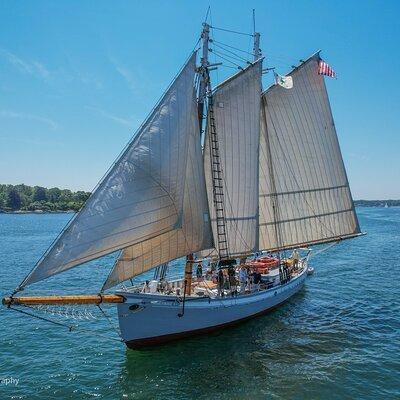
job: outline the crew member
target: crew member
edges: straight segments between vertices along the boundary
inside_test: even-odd
[[[202,264],[200,261],[197,265],[196,273],[197,281],[200,282],[202,278]]]
[[[146,280],[143,287],[142,292],[143,293],[150,293],[150,291],[149,280]]]
[[[229,284],[232,297],[233,296],[236,294],[237,294],[237,287],[235,274],[235,270],[231,265],[228,269],[228,274]]]
[[[294,250],[291,257],[293,261],[293,268],[296,269],[297,269],[299,261],[300,258],[299,253],[297,249],[294,249]]]
[[[253,274],[253,278],[254,288],[255,291],[259,291],[260,289],[261,277],[261,273],[256,270],[255,270]]]
[[[218,295],[223,297],[224,293],[223,291],[224,281],[224,277],[223,270],[221,269],[219,269],[217,278],[218,282]]]
[[[239,275],[240,289],[240,293],[244,293],[245,291],[247,280],[247,270],[245,266],[244,265],[240,267]]]

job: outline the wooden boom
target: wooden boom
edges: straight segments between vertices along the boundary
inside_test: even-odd
[[[122,296],[114,294],[95,294],[93,295],[69,295],[40,296],[18,297],[6,297],[2,299],[2,304],[6,306],[17,305],[37,305],[41,304],[52,305],[75,304],[90,304],[113,303],[123,303],[126,299]]]

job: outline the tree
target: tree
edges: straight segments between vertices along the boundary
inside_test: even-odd
[[[34,187],[33,196],[33,202],[40,201],[45,201],[47,200],[46,189],[42,187],[36,186]]]
[[[81,202],[83,203],[88,199],[89,195],[89,194],[83,191],[78,191],[73,194],[73,200],[76,202]]]
[[[79,210],[90,195],[90,193],[81,191],[73,192],[67,189],[52,188],[48,189],[38,186],[33,187],[22,184],[14,185],[0,184],[0,210],[32,210],[52,211],[63,210]]]
[[[48,189],[47,193],[48,201],[55,203],[57,203],[59,200],[61,195],[61,191],[59,188],[55,187],[56,188],[52,188]]]
[[[62,191],[61,189],[61,195],[59,200],[63,202],[67,202],[72,201],[72,193],[71,191],[67,189],[63,189]]]
[[[17,210],[20,209],[21,205],[21,199],[19,194],[16,189],[12,187],[8,191],[6,199],[6,207],[7,207],[13,210]]]

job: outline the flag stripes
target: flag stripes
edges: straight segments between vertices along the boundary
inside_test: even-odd
[[[318,74],[323,75],[325,75],[330,77],[335,78],[337,77],[335,72],[325,61],[321,60],[319,61],[318,70]]]

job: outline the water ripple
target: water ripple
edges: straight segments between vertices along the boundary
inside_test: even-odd
[[[78,334],[1,309],[2,334],[0,340],[2,376],[19,379],[18,386],[0,385],[0,398],[17,399],[174,399],[351,399],[400,399],[400,303],[400,286],[397,277],[400,270],[400,208],[375,209],[359,208],[358,212],[362,228],[368,232],[368,236],[345,242],[315,257],[313,264],[316,270],[304,289],[282,307],[266,315],[234,328],[201,337],[193,338],[149,351],[132,351],[113,341],[95,335],[111,333],[108,323],[101,318],[80,321],[84,326],[93,330],[93,334]],[[2,294],[9,293],[19,282],[68,219],[69,215],[0,215],[0,263],[1,267],[0,286]],[[114,259],[110,256],[32,286],[30,293],[43,293],[97,291]],[[115,320],[115,310],[110,307],[107,311]]]

